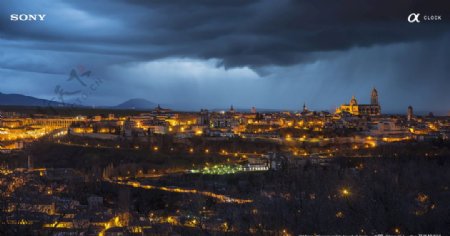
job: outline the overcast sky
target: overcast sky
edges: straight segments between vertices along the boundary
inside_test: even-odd
[[[205,0],[112,1],[108,0],[85,1],[21,0],[5,0],[0,3],[0,92],[24,94],[50,100],[63,90],[67,101],[82,97],[83,105],[115,105],[131,98],[144,98],[153,102],[192,109],[227,107],[232,104],[239,108],[259,108],[300,109],[304,102],[313,110],[332,110],[355,95],[359,103],[369,103],[371,88],[377,87],[383,112],[406,112],[407,105],[412,105],[417,111],[443,113],[450,112],[450,1],[371,1],[351,0],[339,1],[305,0],[301,1]],[[45,21],[10,21],[10,14],[46,14]],[[407,19],[411,13],[421,13],[420,17],[427,15],[440,15],[443,20],[409,23]],[[90,76],[80,77],[85,86],[76,79],[68,79],[72,68],[79,74],[91,70]]]

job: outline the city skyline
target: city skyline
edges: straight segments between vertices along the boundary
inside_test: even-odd
[[[450,109],[449,80],[450,30],[447,17],[450,11],[441,2],[433,1],[426,4],[417,1],[394,3],[383,1],[376,4],[355,2],[351,8],[324,1],[313,3],[287,1],[275,4],[267,1],[213,3],[209,2],[183,3],[189,13],[176,4],[156,1],[148,3],[126,2],[47,2],[43,4],[20,1],[6,1],[0,12],[2,18],[0,48],[2,49],[0,75],[3,84],[0,92],[22,94],[45,99],[53,99],[57,85],[67,92],[83,90],[84,86],[74,80],[68,80],[71,70],[82,68],[92,71],[92,77],[102,79],[102,84],[83,101],[83,105],[107,106],[116,105],[132,98],[143,98],[156,103],[192,110],[203,108],[225,108],[232,104],[239,108],[287,109],[298,110],[305,103],[316,110],[334,110],[355,95],[359,101],[370,101],[368,92],[375,86],[380,92],[380,101],[386,113],[404,113],[410,104],[421,113],[448,114]],[[442,15],[443,20],[411,24],[407,19],[411,12]],[[45,21],[25,22],[10,20],[10,14],[46,14]],[[329,11],[320,8],[330,4]]]
[[[364,110],[368,103],[367,99],[358,99],[353,95],[348,102],[343,102],[330,109],[318,109],[311,107],[305,102],[300,106],[294,109],[262,107],[255,108],[255,106],[247,107],[231,104],[227,108],[226,106],[208,107],[203,106],[196,108],[183,107],[176,104],[167,104],[155,103],[143,98],[135,98],[129,99],[119,104],[109,105],[91,105],[83,103],[84,99],[81,92],[75,99],[69,100],[64,99],[64,93],[62,97],[54,96],[50,100],[37,98],[20,94],[3,94],[0,92],[4,96],[2,99],[6,98],[6,101],[2,101],[1,106],[30,107],[38,107],[47,108],[52,110],[56,108],[77,108],[81,109],[85,108],[98,109],[114,109],[123,110],[150,111],[161,109],[166,109],[181,112],[195,112],[206,109],[207,110],[223,112],[230,110],[235,110],[240,112],[249,113],[260,112],[258,113],[273,112],[281,112],[285,111],[297,113],[301,113],[305,111],[316,112],[326,112],[338,114],[344,111],[354,115],[366,115],[365,112],[358,114],[358,108]],[[380,109],[381,105],[378,101],[378,92],[373,86],[370,97],[370,104],[374,105],[373,102],[373,92],[376,92],[377,115],[398,115],[407,114],[413,106],[409,105],[405,111],[394,112],[390,111],[386,111]],[[435,111],[415,110],[415,115],[429,115],[448,116],[450,113],[441,112],[433,113]],[[357,111],[356,113],[352,111],[351,103]],[[7,103],[14,100],[14,103]]]

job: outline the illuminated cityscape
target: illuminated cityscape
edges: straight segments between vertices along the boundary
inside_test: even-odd
[[[271,236],[364,235],[390,236],[395,235],[433,236],[450,235],[450,1],[324,0],[246,0],[157,0],[137,1],[3,0],[0,14],[0,236],[184,236],[267,235]]]
[[[355,98],[332,113],[309,110],[305,105],[298,111],[260,112],[254,107],[246,111],[237,111],[231,106],[229,110],[189,112],[178,112],[158,106],[148,111],[126,111],[110,110],[106,113],[90,109],[56,109],[61,113],[53,115],[32,113],[19,107],[4,107],[1,113],[1,148],[2,158],[1,177],[3,226],[17,233],[29,231],[57,235],[77,235],[82,232],[101,235],[134,234],[139,235],[170,234],[237,233],[289,235],[299,230],[295,225],[296,219],[270,224],[267,210],[282,204],[281,211],[297,209],[293,212],[282,213],[295,218],[307,215],[311,218],[306,229],[317,230],[312,210],[316,207],[316,201],[320,201],[328,215],[323,217],[337,223],[336,227],[364,211],[367,201],[379,190],[387,192],[372,200],[377,208],[393,206],[396,188],[401,194],[399,201],[410,201],[415,204],[404,206],[398,214],[406,214],[419,220],[446,210],[448,190],[448,176],[432,187],[429,182],[404,190],[398,182],[407,181],[415,171],[447,172],[445,168],[437,166],[449,155],[450,116],[414,115],[412,107],[408,107],[404,115],[383,115],[374,88],[371,105],[358,105]],[[380,225],[361,222],[360,226],[347,226],[361,234],[376,232]],[[388,186],[368,186],[366,181],[383,182]],[[400,224],[391,233],[398,234],[407,227]],[[387,173],[407,164],[407,171]],[[418,161],[421,166],[405,163],[405,158]],[[393,175],[394,182],[378,179]],[[391,162],[391,167],[381,167]],[[316,186],[317,181],[325,186]],[[228,215],[231,210],[235,216]]]

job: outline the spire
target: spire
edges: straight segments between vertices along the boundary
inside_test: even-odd
[[[378,105],[378,93],[375,87],[373,87],[371,94],[371,105]]]
[[[350,104],[348,105],[355,106],[357,105],[357,101],[354,95],[353,94],[351,101],[350,99]]]

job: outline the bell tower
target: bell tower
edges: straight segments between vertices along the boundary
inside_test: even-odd
[[[378,93],[376,89],[374,87],[371,93],[371,105],[379,105],[378,100]]]
[[[407,121],[412,121],[413,117],[414,117],[413,108],[412,106],[408,106],[407,113]]]

